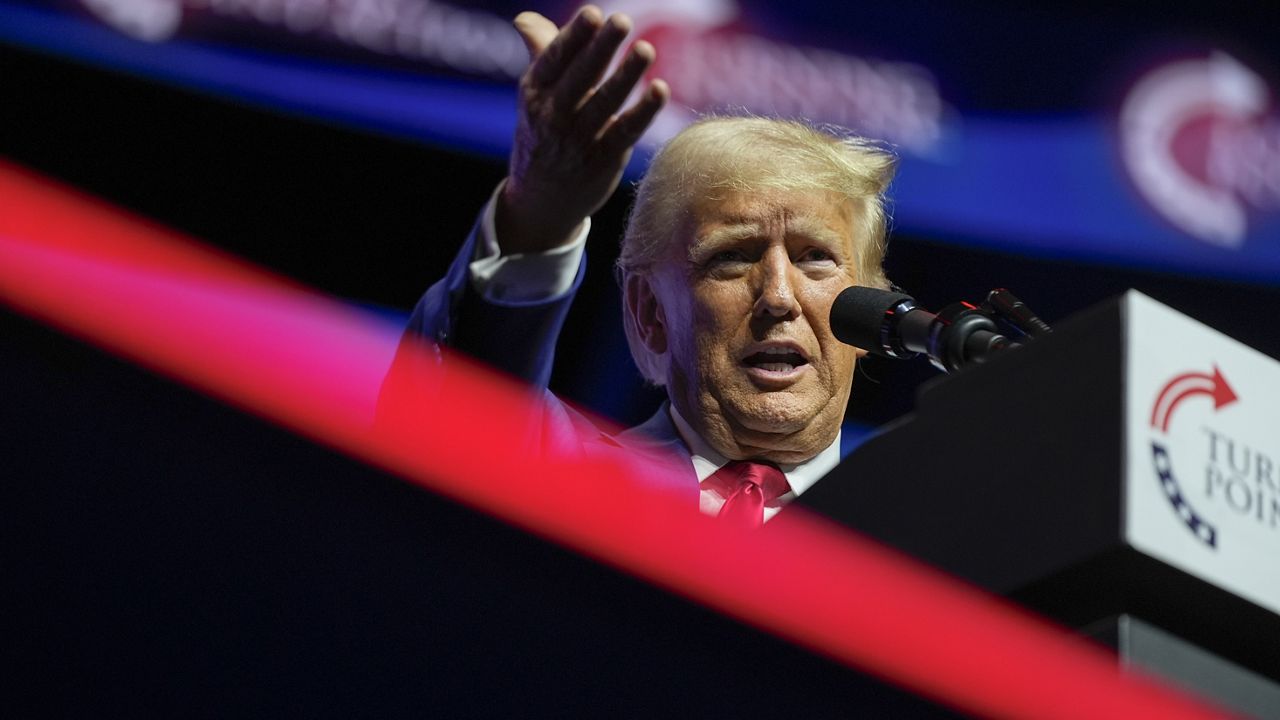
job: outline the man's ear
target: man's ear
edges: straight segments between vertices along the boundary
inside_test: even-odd
[[[626,311],[634,326],[638,338],[652,354],[661,355],[667,351],[668,343],[665,314],[653,285],[654,279],[650,275],[642,273],[631,273],[626,276],[624,288],[624,300]]]

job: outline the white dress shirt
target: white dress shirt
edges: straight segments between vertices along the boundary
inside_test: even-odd
[[[668,405],[672,420],[683,441],[690,451],[694,468],[700,485],[700,510],[712,516],[718,515],[732,490],[725,491],[720,486],[705,481],[718,470],[730,461],[711,448],[686,422],[673,405]],[[768,520],[786,504],[813,485],[840,462],[840,438],[838,433],[835,442],[808,461],[795,465],[779,465],[792,489],[764,506],[764,520]]]
[[[535,302],[555,300],[565,295],[571,288],[581,262],[590,228],[590,218],[586,219],[582,227],[571,243],[540,253],[501,255],[496,238],[496,199],[503,186],[500,182],[483,211],[474,255],[469,267],[472,287],[490,302]]]

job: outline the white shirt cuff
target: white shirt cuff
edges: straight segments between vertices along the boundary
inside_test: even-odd
[[[496,199],[504,184],[500,183],[491,196],[483,212],[473,259],[469,266],[470,281],[475,289],[488,301],[499,303],[545,302],[560,299],[570,291],[580,266],[590,228],[590,218],[585,219],[580,231],[570,243],[544,252],[501,255],[496,236]]]

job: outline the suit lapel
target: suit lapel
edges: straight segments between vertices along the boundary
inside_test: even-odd
[[[638,453],[676,462],[681,470],[662,477],[650,477],[654,484],[676,491],[697,493],[698,484],[690,453],[671,420],[667,402],[663,404],[646,422],[620,433],[615,440],[624,447]]]

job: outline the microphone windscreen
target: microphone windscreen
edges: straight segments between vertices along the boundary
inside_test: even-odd
[[[886,321],[886,313],[903,301],[912,301],[911,296],[902,293],[861,286],[854,286],[846,289],[839,294],[833,304],[830,316],[830,323],[836,338],[843,342],[880,355],[885,355],[882,344],[882,328]]]

